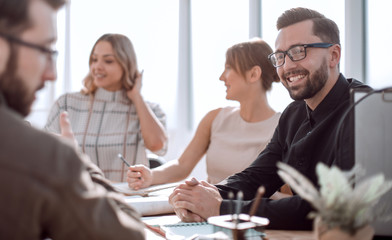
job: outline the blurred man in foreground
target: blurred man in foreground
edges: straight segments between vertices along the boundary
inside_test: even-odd
[[[57,37],[56,28],[56,13],[66,0],[0,0],[0,134],[1,138],[0,149],[0,239],[144,239],[144,228],[136,212],[122,201],[122,197],[113,191],[99,169],[84,156],[80,155],[73,145],[26,125],[23,118],[28,115],[38,90],[44,87],[44,82],[56,80],[55,58],[58,53],[52,49]],[[65,136],[73,137],[71,132],[64,132]],[[63,118],[63,125],[66,126],[66,122]]]

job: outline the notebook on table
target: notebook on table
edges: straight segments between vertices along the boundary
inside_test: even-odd
[[[226,236],[230,239],[232,239],[231,231],[224,231],[220,228],[206,222],[192,222],[188,223],[182,222],[174,224],[168,224],[160,225],[161,229],[166,233],[166,238],[169,239],[175,240],[188,239],[192,237],[201,236],[210,236],[213,234],[219,234],[219,236]],[[253,229],[248,229],[245,234],[247,240],[256,240],[256,239],[260,240],[262,236],[266,236],[263,232],[257,231]]]

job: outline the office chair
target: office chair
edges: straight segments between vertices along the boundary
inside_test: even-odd
[[[148,160],[149,158],[150,169],[152,169],[160,166],[166,162],[164,158],[152,153],[148,153],[150,154],[147,154]]]

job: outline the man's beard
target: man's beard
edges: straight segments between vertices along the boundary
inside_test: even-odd
[[[308,75],[306,82],[304,87],[295,87],[291,88],[285,87],[287,88],[292,99],[297,100],[302,100],[311,98],[317,94],[324,86],[328,78],[328,70],[327,63],[326,59],[324,59],[322,64],[319,69],[316,70],[313,75]],[[297,91],[301,88],[303,88],[302,91]]]
[[[5,70],[0,76],[0,90],[4,97],[6,101],[8,106],[25,117],[30,113],[31,107],[34,101],[35,97],[35,91],[29,93],[28,87],[24,83],[22,79],[16,75],[16,66],[17,60],[15,54],[12,54],[9,60]]]

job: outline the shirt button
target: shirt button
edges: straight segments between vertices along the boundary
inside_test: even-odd
[[[311,131],[310,131],[306,134],[309,135],[311,134]]]

